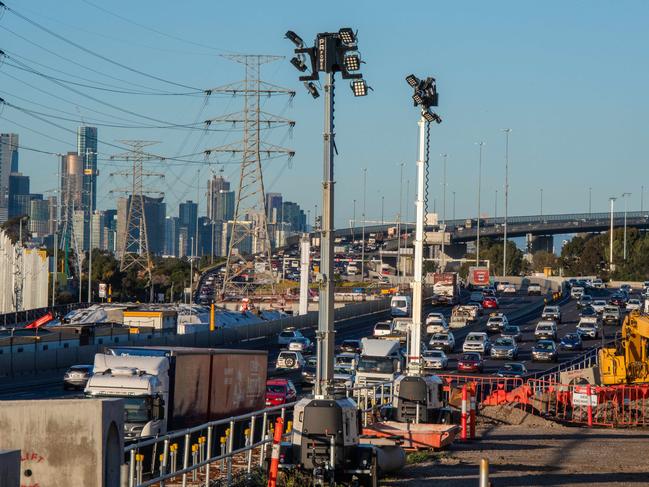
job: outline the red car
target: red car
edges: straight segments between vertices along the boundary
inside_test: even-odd
[[[498,303],[497,298],[488,296],[483,299],[482,305],[484,309],[498,309]]]
[[[297,392],[295,387],[291,381],[287,379],[280,378],[278,379],[268,379],[266,386],[265,403],[267,407],[280,405],[293,402],[297,400]]]
[[[457,364],[457,370],[464,372],[472,372],[481,373],[484,367],[484,363],[482,357],[479,353],[473,352],[469,352],[467,353],[463,353],[459,360]]]

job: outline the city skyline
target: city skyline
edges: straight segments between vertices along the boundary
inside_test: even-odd
[[[353,189],[364,167],[368,167],[368,219],[378,220],[383,205],[386,219],[394,219],[399,206],[397,181],[401,162],[405,163],[403,193],[414,194],[414,117],[404,76],[411,72],[437,76],[443,124],[432,131],[430,203],[441,198],[439,152],[448,154],[448,190],[457,192],[457,217],[475,216],[475,206],[460,195],[470,192],[476,181],[467,176],[477,171],[476,141],[484,139],[484,194],[499,190],[499,208],[503,208],[504,141],[501,128],[511,127],[510,208],[512,216],[539,212],[538,196],[522,189],[532,173],[546,193],[544,213],[576,212],[588,208],[588,188],[573,188],[571,183],[587,178],[592,191],[592,211],[605,211],[609,195],[630,192],[629,208],[640,208],[641,188],[628,175],[647,176],[640,144],[646,100],[642,94],[649,77],[648,67],[635,61],[646,56],[641,20],[649,14],[648,4],[630,0],[621,10],[606,2],[588,7],[551,1],[547,9],[504,1],[488,6],[474,1],[459,5],[439,5],[434,14],[439,21],[434,37],[444,41],[426,44],[426,55],[417,54],[427,31],[421,19],[409,19],[396,7],[387,8],[369,20],[364,3],[345,5],[346,23],[357,29],[363,44],[364,73],[374,92],[345,110],[352,94],[342,84],[336,117],[338,157],[336,227],[344,227],[352,216]],[[3,99],[14,105],[69,119],[59,120],[5,107],[0,121],[3,132],[20,132],[23,145],[60,154],[76,149],[76,126],[94,120],[131,128],[100,126],[98,166],[100,182],[126,163],[109,157],[121,152],[119,140],[135,136],[163,141],[155,150],[171,159],[151,163],[153,169],[166,173],[166,199],[171,208],[195,194],[195,177],[201,166],[201,186],[208,177],[203,155],[180,157],[234,141],[239,135],[212,128],[206,132],[201,120],[229,111],[227,95],[206,98],[193,91],[219,86],[241,78],[240,68],[217,54],[264,51],[288,57],[273,66],[268,80],[297,91],[288,115],[297,122],[294,128],[296,155],[291,164],[272,161],[266,166],[267,192],[282,192],[313,213],[320,202],[313,161],[319,159],[321,106],[304,92],[289,61],[292,49],[282,34],[292,28],[307,40],[324,26],[340,27],[333,10],[320,19],[305,19],[295,10],[258,4],[259,17],[248,21],[255,34],[239,40],[234,26],[244,18],[233,6],[218,7],[207,2],[199,3],[203,16],[196,15],[197,9],[184,9],[170,19],[146,3],[128,6],[129,17],[165,33],[190,32],[179,41],[141,29],[108,14],[96,36],[84,37],[82,30],[70,33],[72,42],[86,41],[89,50],[133,66],[140,59],[148,59],[145,72],[165,82],[114,66],[113,80],[104,76],[107,63],[7,14],[2,24],[22,36],[29,35],[32,45],[10,33],[16,53],[40,72],[53,64],[43,48],[55,43],[56,53],[80,63],[81,67],[62,60],[70,81],[88,77],[93,88],[75,87],[82,95],[5,64],[0,72]],[[31,152],[22,172],[34,174],[33,189],[46,194],[56,169],[52,155]],[[90,5],[63,5],[46,20],[26,9],[24,14],[54,30],[98,11]],[[211,156],[206,164],[233,182],[237,167],[225,156],[218,165]],[[616,81],[622,89],[601,89],[601,64],[622,75]],[[144,117],[182,124],[198,123],[198,128],[152,129],[158,123]],[[387,29],[414,48],[403,50],[384,35]],[[190,95],[174,97],[143,96],[137,92],[184,92]],[[217,34],[204,21],[216,8],[219,14]],[[106,193],[97,196],[98,208],[114,207]],[[520,67],[515,76],[504,75],[501,67],[513,63]],[[606,118],[620,123],[603,123],[597,99],[605,101]],[[611,163],[624,170],[604,178]],[[159,46],[154,50],[143,36],[152,34]],[[390,59],[389,69],[382,69],[381,58]],[[554,25],[552,35],[547,35],[547,24]],[[413,215],[412,196],[406,205]],[[121,9],[118,1],[107,10]],[[120,109],[98,103],[89,96]]]

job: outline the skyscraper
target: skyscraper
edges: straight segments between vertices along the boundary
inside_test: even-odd
[[[0,136],[0,223],[4,223],[8,219],[9,193],[9,177],[12,172],[17,172],[19,168],[18,163],[18,153],[19,141],[18,134],[12,133],[2,133]]]
[[[83,207],[90,215],[96,208],[97,184],[97,128],[89,126],[80,126],[77,130],[77,153],[83,162],[83,193],[82,197]]]
[[[304,212],[297,203],[287,201],[282,204],[282,222],[290,224],[290,232],[302,232],[306,231],[306,216]]]
[[[60,204],[60,219],[59,226],[61,230],[61,245],[72,245],[71,239],[73,231],[73,217],[74,211],[79,210],[83,211],[82,201],[83,179],[83,163],[80,157],[74,152],[70,152],[61,158]],[[83,225],[81,229],[75,229],[74,235],[86,236],[84,228],[88,228],[83,222],[85,218],[81,220],[77,219],[77,224]],[[83,250],[81,241],[77,242],[80,250]]]
[[[179,221],[180,227],[186,228],[187,239],[186,242],[185,255],[195,255],[196,251],[196,247],[194,247],[194,251],[192,251],[191,242],[195,242],[197,245],[196,237],[198,204],[188,200],[184,203],[180,203],[179,208]]]
[[[165,220],[165,238],[164,255],[169,256],[178,257],[179,226],[179,218],[175,217],[167,216]]]
[[[12,172],[9,177],[9,187],[8,218],[10,219],[15,217],[29,214],[29,198],[25,198],[30,192],[30,180],[29,176],[25,176],[18,172]]]
[[[30,216],[29,225],[29,231],[39,237],[43,237],[48,234],[49,226],[49,201],[41,199],[32,199],[30,203],[29,218]]]
[[[281,221],[282,203],[283,199],[281,193],[266,193],[266,207],[268,223],[273,224]]]
[[[227,221],[232,219],[234,215],[235,193],[230,190],[230,183],[221,176],[213,176],[208,182],[207,192],[208,196],[207,205],[207,216],[211,221],[218,222]]]

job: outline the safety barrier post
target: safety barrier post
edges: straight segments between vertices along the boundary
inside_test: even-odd
[[[468,393],[466,383],[462,387],[462,391],[461,414],[461,440],[466,441],[467,439],[467,405]]]
[[[135,473],[136,457],[136,453],[135,449],[134,449],[130,451],[129,473],[128,486],[130,487],[134,487],[135,483]]]
[[[193,467],[198,463],[199,445],[197,444],[192,444],[191,448],[192,452],[191,454],[192,458],[192,467]],[[197,473],[196,469],[192,469],[192,480],[194,483],[197,479]]]
[[[250,441],[249,443],[251,447],[254,443],[255,439],[255,431],[256,417],[257,416],[253,415],[250,420],[250,424],[249,428],[250,432]],[[253,449],[251,448],[247,453],[247,469],[248,475],[251,471],[252,467],[252,461]],[[262,436],[263,438],[263,433]]]
[[[184,440],[183,463],[183,470],[186,470],[189,466],[190,441],[190,434],[185,434]],[[186,487],[187,483],[187,472],[182,474],[182,487]]]
[[[213,426],[209,425],[207,432],[207,450],[206,454],[207,460],[211,461],[212,455],[213,430]],[[208,462],[205,467],[205,487],[209,487],[210,483],[210,463]]]
[[[262,443],[260,449],[259,467],[263,466],[264,458],[265,460],[266,445],[266,441],[268,438],[267,434],[268,424],[268,414],[266,410],[263,415],[262,422],[261,437]]]
[[[482,458],[480,464],[479,487],[489,487],[490,484],[489,479],[489,462],[487,458]]]
[[[276,419],[276,425],[274,433],[269,474],[268,487],[276,487],[279,464],[280,450],[283,431],[283,425],[284,421],[282,417]]]
[[[232,453],[234,449],[234,435],[235,423],[233,419],[230,422],[228,442],[227,451],[229,455],[227,459],[227,485],[231,485],[232,475],[232,470],[233,460]]]
[[[164,440],[163,452],[160,458],[160,474],[163,475],[167,473],[168,459],[170,443],[168,438]],[[164,487],[164,481],[160,481],[160,487]]]
[[[476,420],[476,389],[474,384],[470,389],[469,394],[470,392],[470,438],[475,440]]]
[[[591,385],[587,383],[586,388],[586,393],[588,402],[587,404],[587,408],[588,426],[591,427],[593,426],[593,413],[592,409],[591,392]]]
[[[226,447],[226,436],[221,436],[220,439],[221,451],[220,453],[222,457],[221,462],[221,470],[222,472],[225,468],[225,456],[224,458]]]

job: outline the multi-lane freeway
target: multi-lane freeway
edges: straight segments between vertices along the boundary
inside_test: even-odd
[[[535,342],[533,334],[535,326],[540,317],[540,311],[543,298],[519,294],[514,296],[501,296],[500,301],[500,311],[513,317],[515,312],[520,317],[510,320],[511,324],[519,325],[523,334],[523,341],[519,343],[519,354],[518,361],[525,363],[530,372],[539,372],[555,366],[555,363],[531,362],[531,350]],[[52,375],[41,380],[21,383],[17,381],[0,389],[0,400],[15,399],[38,399],[66,397],[79,397],[83,393],[79,391],[64,391],[62,385],[62,377]],[[336,322],[336,343],[340,344],[344,339],[358,339],[371,335],[376,322],[389,318],[389,312],[385,311]],[[478,322],[460,329],[453,330],[456,340],[456,347],[453,353],[448,353],[449,363],[446,373],[456,373],[457,361],[461,353],[462,342],[470,331],[484,331],[487,318],[486,314]],[[569,332],[575,332],[579,316],[575,300],[567,300],[561,304],[563,319],[558,328],[559,339]],[[280,347],[274,337],[239,343],[240,348],[264,349],[269,351],[269,369],[273,369]],[[484,374],[491,374],[496,372],[505,361],[485,358]],[[433,311],[442,312],[449,318],[451,309],[447,306],[440,307],[427,305],[424,310],[424,314]],[[559,362],[564,362],[574,359],[580,352],[560,351]],[[604,327],[605,339],[612,339],[618,327]],[[314,341],[315,329],[309,328],[301,331],[306,336]],[[597,345],[595,340],[584,341],[584,348]],[[299,379],[299,374],[291,374],[294,379]],[[533,311],[521,312],[533,309]]]

